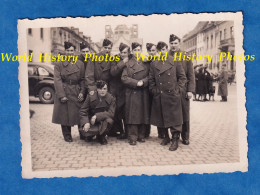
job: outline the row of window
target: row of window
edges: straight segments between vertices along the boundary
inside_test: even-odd
[[[40,28],[40,38],[43,39],[44,39],[44,29],[42,28]],[[33,29],[32,28],[28,28],[28,35],[31,35],[32,37],[33,33]]]
[[[214,42],[214,37],[212,33],[211,36],[207,36],[206,41],[207,44],[206,49],[212,48],[217,45],[217,34],[215,37],[215,45]],[[190,40],[185,43],[185,48],[187,49],[196,45],[197,43],[197,39],[195,38],[194,38]],[[219,39],[220,41],[223,40],[227,39],[227,30],[226,28],[222,30],[219,32]],[[229,30],[230,30],[230,37],[232,38],[234,35],[234,28],[232,25]],[[198,38],[199,43],[202,39],[201,38],[203,37],[199,36]]]

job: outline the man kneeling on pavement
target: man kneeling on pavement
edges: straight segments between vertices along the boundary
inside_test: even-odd
[[[103,145],[107,144],[106,135],[106,133],[110,130],[113,123],[113,119],[114,117],[116,104],[115,102],[115,98],[109,93],[108,92],[108,84],[104,81],[100,80],[96,82],[97,90],[93,95],[88,95],[85,101],[80,110],[80,123],[82,130],[81,129],[82,134],[86,137],[86,141],[91,141],[91,139],[95,136],[96,136],[98,141]]]

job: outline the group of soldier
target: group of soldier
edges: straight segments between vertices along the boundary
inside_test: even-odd
[[[119,61],[84,61],[86,53],[90,53],[90,46],[86,43],[80,43],[81,54],[77,62],[73,64],[69,61],[60,61],[55,63],[54,73],[55,97],[52,123],[60,124],[65,141],[72,142],[71,130],[71,126],[78,125],[80,138],[88,142],[92,141],[94,137],[102,144],[107,144],[106,136],[112,136],[117,135],[117,139],[128,139],[129,145],[134,145],[145,142],[145,139],[150,136],[151,125],[156,126],[158,131],[158,137],[162,139],[161,145],[166,145],[171,143],[169,150],[173,151],[177,150],[180,137],[182,138],[182,143],[188,146],[190,133],[190,99],[195,91],[195,79],[193,66],[191,61],[174,61],[172,56],[177,52],[181,52],[180,47],[180,38],[172,34],[169,38],[169,50],[167,43],[159,41],[158,44],[147,43],[146,48],[149,55],[155,55],[160,52],[163,56],[168,51],[168,57],[164,60],[138,60],[137,57],[142,51],[142,45],[136,42],[132,43],[131,47],[121,42],[119,48]],[[113,44],[110,40],[104,38],[103,45],[103,50],[97,55],[111,55]],[[75,46],[69,42],[64,43],[66,55],[75,55]],[[169,129],[172,136],[169,135]]]

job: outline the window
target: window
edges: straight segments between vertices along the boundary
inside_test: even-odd
[[[230,35],[232,39],[234,35],[234,29],[232,25],[230,28]]]
[[[35,67],[29,66],[28,69],[28,75],[31,76],[37,76],[37,72]]]
[[[211,48],[213,48],[213,35],[211,35]]]
[[[43,62],[44,62],[45,58],[45,53],[42,52],[41,54],[41,58],[40,61]]]
[[[226,39],[226,29],[224,29],[224,39]]]
[[[49,76],[49,72],[45,69],[41,67],[39,67],[38,70],[39,76]]]
[[[56,30],[54,30],[53,33],[53,37],[56,37]]]
[[[207,50],[209,47],[209,37],[207,37]]]
[[[44,34],[43,36],[44,31],[43,33],[43,28],[41,28],[40,31],[40,38],[43,39]]]
[[[32,55],[31,61],[33,61],[33,50],[29,50],[29,56]]]
[[[28,35],[32,35],[32,29],[30,28],[28,28]]]
[[[220,31],[220,42],[222,39],[222,31]]]

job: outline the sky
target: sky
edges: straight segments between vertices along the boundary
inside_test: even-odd
[[[153,14],[155,15],[145,16],[141,15],[137,16],[127,16],[129,17],[121,16],[110,16],[100,17],[102,16],[81,19],[74,23],[72,27],[77,27],[85,35],[90,36],[93,42],[100,42],[100,40],[104,38],[105,34],[105,25],[111,25],[113,31],[116,26],[122,24],[126,24],[129,28],[133,24],[138,24],[139,32],[139,38],[143,38],[143,44],[146,44],[147,42],[156,43],[159,41],[163,41],[168,43],[170,34],[175,34],[181,38],[187,33],[192,30],[201,19],[197,18],[193,15],[176,15],[178,14],[170,15],[157,15]]]

